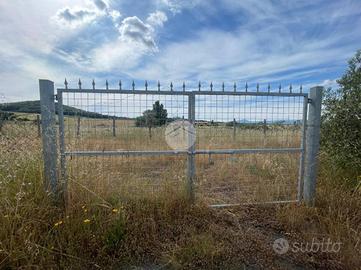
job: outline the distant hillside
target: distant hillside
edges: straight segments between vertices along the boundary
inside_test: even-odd
[[[4,104],[0,104],[0,110],[3,111],[9,112],[30,113],[36,113],[40,114],[40,102],[41,101],[38,100],[34,101],[27,101],[8,103]],[[86,111],[69,106],[64,105],[63,107],[63,111],[64,115],[75,115],[84,117],[95,118],[108,118],[109,116],[98,113]],[[55,105],[56,113],[58,112],[57,103]],[[119,119],[125,119],[125,117],[116,117]]]

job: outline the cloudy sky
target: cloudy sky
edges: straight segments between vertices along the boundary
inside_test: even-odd
[[[60,88],[65,78],[75,87],[78,78],[82,78],[84,84],[90,86],[91,79],[95,79],[99,86],[104,85],[106,79],[115,87],[121,78],[126,88],[134,78],[139,86],[147,79],[155,88],[155,81],[160,80],[166,84],[172,81],[179,86],[183,80],[192,88],[201,80],[204,87],[213,81],[215,85],[225,81],[227,86],[232,87],[234,81],[241,85],[259,82],[262,86],[270,82],[275,89],[279,83],[308,86],[317,84],[324,85],[335,85],[335,81],[345,70],[346,62],[361,46],[361,1],[305,0],[294,1],[210,0],[150,0],[146,1],[126,0],[0,0],[0,96],[3,101],[38,99],[38,78],[52,79]]]

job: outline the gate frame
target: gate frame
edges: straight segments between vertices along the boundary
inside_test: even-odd
[[[58,111],[59,131],[60,165],[60,181],[58,181],[58,176],[52,172],[57,172],[57,164],[51,161],[57,157],[57,151],[56,138],[53,133],[42,132],[43,143],[44,171],[46,179],[52,183],[50,191],[55,194],[60,190],[66,197],[67,187],[66,162],[66,156],[143,156],[166,155],[187,155],[187,193],[190,201],[194,202],[195,196],[194,192],[195,170],[195,156],[199,154],[231,154],[254,153],[300,153],[300,157],[297,188],[297,200],[263,202],[261,203],[278,203],[301,202],[303,198],[308,205],[313,205],[315,196],[317,167],[317,158],[319,147],[321,106],[323,86],[312,87],[309,94],[301,92],[262,92],[257,89],[257,92],[251,91],[240,92],[232,91],[184,91],[173,91],[147,90],[136,90],[133,85],[133,90],[113,89],[104,89],[94,88],[90,89],[76,88],[68,88],[66,83],[65,88],[58,88],[55,96],[58,102],[57,107]],[[63,93],[83,93],[116,94],[162,95],[175,95],[188,96],[188,119],[193,125],[195,122],[195,97],[203,95],[248,96],[303,97],[303,108],[301,136],[301,144],[299,148],[264,148],[242,149],[229,149],[197,150],[194,144],[188,150],[138,151],[77,151],[67,152],[65,147],[64,128]],[[42,119],[55,119],[55,110],[50,109],[55,107],[54,92],[54,83],[47,80],[39,80],[41,104],[41,113]],[[55,130],[55,121],[42,121],[42,130]],[[241,204],[219,204],[210,206],[216,207],[233,206]],[[45,151],[45,149],[51,149],[51,151]]]

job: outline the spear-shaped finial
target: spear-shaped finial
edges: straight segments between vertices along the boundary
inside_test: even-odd
[[[245,90],[247,93],[248,91],[248,83],[246,81]]]
[[[269,82],[268,84],[268,92],[270,92],[271,87]]]
[[[300,86],[300,93],[302,93],[302,83]]]
[[[183,80],[183,86],[182,84],[183,91],[184,93],[185,89],[185,82]]]
[[[290,84],[289,89],[290,93],[292,93],[292,84]]]
[[[79,89],[81,89],[81,85],[82,85],[80,78],[79,79],[78,83]]]
[[[222,90],[224,93],[225,89],[225,85],[223,81],[222,83]]]
[[[132,89],[134,92],[135,88],[135,83],[133,79],[132,84]]]
[[[92,85],[94,91],[95,89],[95,80],[93,78]]]
[[[259,92],[259,83],[257,83],[256,88],[257,88],[257,92]]]
[[[200,92],[201,90],[201,82],[199,80],[198,89]]]
[[[234,92],[236,92],[237,86],[235,81],[233,87],[234,88]]]
[[[282,87],[280,83],[279,88],[279,93],[281,93]]]
[[[173,83],[171,81],[170,86],[170,90],[173,91]]]
[[[110,89],[109,88],[109,84],[107,80],[106,81],[106,90]]]
[[[213,83],[211,81],[210,86],[210,90],[213,91]]]
[[[122,82],[123,81],[119,80],[119,90],[122,90]]]
[[[158,81],[157,88],[158,86],[158,91],[160,91],[160,87],[161,87],[160,81]]]
[[[147,92],[148,88],[148,83],[146,79],[145,84],[145,89]]]
[[[65,84],[65,89],[68,89],[68,83],[65,77],[64,86]]]

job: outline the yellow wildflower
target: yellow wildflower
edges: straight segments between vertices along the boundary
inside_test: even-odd
[[[118,213],[119,211],[119,209],[115,208],[113,208],[112,211],[114,213]]]
[[[86,219],[82,222],[86,223],[90,223],[91,220],[90,219]]]
[[[57,222],[53,225],[56,227],[62,224],[63,224],[63,220],[62,222],[61,220]]]

